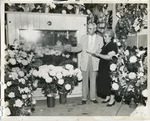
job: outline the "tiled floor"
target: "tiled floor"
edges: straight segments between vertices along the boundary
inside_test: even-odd
[[[76,98],[69,98],[67,99],[67,103],[66,105],[60,104],[59,103],[58,99],[56,99],[55,105],[56,106],[52,108],[48,108],[47,105],[46,100],[43,100],[37,101],[37,106],[36,104],[35,110],[32,114],[31,116],[128,116],[136,109],[129,108],[129,105],[125,104],[122,104],[121,106],[121,102],[116,102],[114,106],[110,107],[106,107],[106,104],[104,104],[100,103],[103,100],[100,98],[98,98],[99,104],[93,104],[92,102],[88,101],[87,104],[83,105],[81,105],[81,98],[79,97]]]

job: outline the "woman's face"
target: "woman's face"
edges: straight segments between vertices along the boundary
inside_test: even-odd
[[[110,42],[111,41],[111,37],[106,33],[105,35],[104,33],[104,40],[106,43],[106,44]]]

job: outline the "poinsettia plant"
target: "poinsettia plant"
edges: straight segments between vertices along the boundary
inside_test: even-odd
[[[5,50],[5,92],[5,104],[6,102],[5,109],[3,110],[7,109],[9,113],[3,115],[10,115],[14,116],[23,115],[30,115],[31,111],[35,110],[34,109],[34,105],[36,104],[36,100],[33,97],[32,93],[37,87],[37,81],[32,79],[32,74],[30,73],[31,67],[33,61],[34,55],[34,51],[33,53],[32,47],[30,43],[22,43],[17,40],[15,40],[13,44],[8,46]],[[26,110],[25,107],[27,107],[30,106],[30,108]]]
[[[146,88],[147,82],[146,83],[147,78],[145,77],[148,75],[145,75],[143,65],[142,56],[145,52],[144,50],[142,51],[134,47],[133,48],[127,47],[125,51],[122,47],[121,49],[120,47],[119,52],[115,58],[114,56],[112,62],[110,66],[112,82],[112,88],[116,93],[118,95],[121,97],[122,97],[123,101],[127,101],[128,102],[132,100],[133,100],[138,103],[139,102],[141,102],[142,96],[142,91]]]

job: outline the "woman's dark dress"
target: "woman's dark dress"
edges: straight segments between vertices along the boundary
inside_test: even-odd
[[[102,95],[106,96],[111,94],[111,85],[110,70],[109,68],[110,64],[110,60],[107,60],[100,58],[99,69],[97,79],[97,95],[100,96],[98,95]],[[117,53],[118,52],[117,47],[117,45],[115,43],[111,42],[109,43],[108,44],[103,46],[101,53],[102,54],[107,55],[109,52],[114,51]]]

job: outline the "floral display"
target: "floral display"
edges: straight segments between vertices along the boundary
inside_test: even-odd
[[[143,26],[146,26],[147,22],[145,18],[147,14],[147,4],[124,4],[120,3],[122,4],[116,4],[116,16],[118,17],[118,21],[116,27],[116,34],[118,39],[126,39],[128,34],[131,33],[129,34],[134,34],[140,31]]]
[[[120,47],[117,55],[113,57],[112,63],[111,63],[110,67],[112,82],[112,88],[116,93],[118,95],[121,97],[122,97],[123,101],[128,102],[129,102],[132,100],[137,103],[143,103],[143,99],[144,99],[142,95],[142,91],[147,88],[147,77],[146,79],[147,74],[145,72],[143,68],[143,56],[146,52],[145,50],[141,50],[136,48],[137,47],[130,48],[132,47],[127,47],[125,51],[123,48],[124,47]]]
[[[33,70],[33,75],[38,78],[41,79],[40,82],[42,85],[42,90],[45,95],[45,96],[50,95],[56,94],[57,92],[60,93],[71,93],[75,86],[79,85],[78,84],[82,79],[82,75],[81,70],[77,68],[75,70],[74,67],[72,65],[68,64],[64,65],[66,66],[62,66],[46,65],[40,66],[38,70]]]
[[[5,99],[6,103],[4,111],[5,110],[7,110],[7,114],[4,115],[8,115],[14,116],[23,115],[30,115],[30,113],[34,110],[34,106],[36,103],[35,99],[33,97],[32,93],[37,87],[37,81],[32,79],[33,78],[31,73],[30,72],[32,66],[31,65],[32,61],[33,63],[34,54],[32,50],[32,47],[30,43],[20,43],[16,40],[15,40],[13,45],[8,45],[8,48],[5,49],[6,56],[5,57],[6,62],[5,65],[5,87],[6,85],[5,92]],[[31,108],[26,108],[29,106]]]
[[[36,55],[38,58],[39,59],[42,61],[41,65],[47,64],[48,65],[52,64],[56,66],[67,60],[68,60],[68,59],[70,56],[70,54],[66,52],[62,52],[58,50],[55,50],[53,47],[47,46],[46,47],[39,44],[40,45],[36,46],[35,51],[34,51]]]

